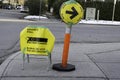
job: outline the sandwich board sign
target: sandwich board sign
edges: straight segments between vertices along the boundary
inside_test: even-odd
[[[39,26],[29,26],[25,28],[21,31],[20,36],[20,47],[22,52],[23,50],[25,54],[29,54],[27,53],[32,54],[47,55],[48,55],[48,52],[51,52],[51,48],[52,50],[51,46],[51,44],[53,48],[54,44],[55,38],[54,36],[48,28]]]

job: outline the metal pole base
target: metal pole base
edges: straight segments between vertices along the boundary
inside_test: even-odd
[[[67,67],[65,68],[63,68],[61,63],[56,63],[58,64],[54,64],[52,68],[53,70],[65,72],[74,71],[75,70],[75,66],[71,64],[67,64]]]

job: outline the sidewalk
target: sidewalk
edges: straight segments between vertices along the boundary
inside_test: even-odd
[[[47,71],[48,62],[47,58],[45,59],[37,57],[37,58],[32,57],[30,60],[30,64],[26,62],[24,71],[23,69],[22,71],[22,56],[21,52],[18,52],[9,57],[0,67],[0,80],[120,80],[120,43],[110,43],[94,44],[76,43],[71,43],[70,48],[69,54],[69,58],[68,63],[75,65],[76,69],[75,71],[69,72],[61,72],[55,71],[51,69],[50,71]],[[52,54],[52,60],[53,64],[57,63],[61,63],[61,59],[63,47],[63,46],[62,42],[61,44],[56,43]]]

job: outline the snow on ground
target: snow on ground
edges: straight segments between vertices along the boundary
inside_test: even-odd
[[[79,23],[92,24],[101,24],[114,25],[120,25],[120,22],[118,21],[111,21],[99,20],[81,20]]]
[[[30,15],[25,17],[24,18],[24,19],[29,20],[34,20],[45,19],[49,19],[47,17],[41,16],[37,16],[33,15],[35,16]]]
[[[100,24],[113,25],[120,25],[120,22],[118,21],[112,21],[98,20],[82,20],[78,23],[91,24]],[[45,20],[49,18],[42,16],[37,16],[33,15],[35,16],[30,15],[25,17],[24,18],[24,19],[29,20],[42,20],[40,19]]]

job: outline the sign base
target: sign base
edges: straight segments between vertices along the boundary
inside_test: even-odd
[[[75,66],[71,64],[67,64],[67,67],[65,68],[63,68],[61,63],[56,63],[58,64],[54,64],[52,68],[53,69],[57,71],[67,72],[72,71],[76,70],[75,69]]]

